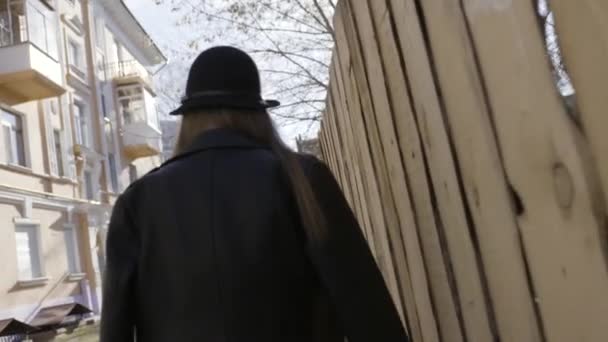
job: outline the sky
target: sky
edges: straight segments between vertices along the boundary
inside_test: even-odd
[[[185,87],[186,79],[186,74],[191,61],[185,59],[179,52],[187,50],[187,44],[197,36],[197,32],[193,32],[191,28],[176,25],[176,22],[184,15],[183,11],[172,11],[170,4],[156,5],[153,0],[125,0],[125,2],[155,42],[169,59],[169,63],[162,73],[155,81],[162,89],[162,82],[177,82],[178,86],[181,82]],[[311,131],[308,124],[293,124],[286,127],[279,127],[280,134],[288,145],[295,148],[295,138],[301,134],[309,136],[316,136],[316,129]],[[223,41],[221,42],[212,42],[201,46],[202,49],[218,44],[231,44]],[[161,111],[161,119],[172,119],[162,115],[167,111],[164,107]],[[162,101],[163,94],[159,94],[159,101]],[[270,88],[271,85],[266,85],[265,88]],[[171,1],[165,1],[167,4]]]

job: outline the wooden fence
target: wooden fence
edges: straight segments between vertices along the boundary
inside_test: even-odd
[[[577,110],[568,110],[558,91],[533,0],[340,0],[335,19],[336,48],[332,60],[330,89],[320,135],[323,156],[334,173],[357,216],[414,342],[478,342],[493,341],[608,342],[608,260],[607,256],[608,124],[608,1],[604,0],[551,0],[563,57],[576,92]]]

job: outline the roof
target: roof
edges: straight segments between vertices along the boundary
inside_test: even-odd
[[[31,322],[33,326],[40,327],[58,325],[64,322],[65,319],[70,316],[87,314],[92,312],[90,309],[78,303],[69,303],[71,304],[66,304],[49,307],[44,308],[39,311]]]
[[[39,329],[22,322],[15,319],[7,319],[5,320],[0,320],[0,337],[7,336],[22,335],[26,335]]]
[[[143,52],[145,57],[150,65],[155,65],[164,63],[168,60],[166,57],[152,39],[148,33],[134,15],[123,0],[106,0],[100,2],[104,8],[116,21],[123,31],[136,45]]]

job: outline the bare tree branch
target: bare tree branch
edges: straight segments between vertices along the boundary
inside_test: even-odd
[[[329,69],[329,65],[326,63],[320,60],[304,55],[292,52],[281,51],[277,50],[269,49],[265,49],[261,50],[250,50],[251,53],[269,53],[274,54],[287,55],[304,59],[318,64],[325,68]]]
[[[320,16],[321,16],[327,30],[332,36],[335,42],[335,33],[333,29],[333,26],[319,3],[318,0],[313,0],[313,2],[318,11]]]

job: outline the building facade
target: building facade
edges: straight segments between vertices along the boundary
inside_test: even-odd
[[[162,120],[161,123],[162,138],[163,148],[162,156],[163,162],[171,158],[174,154],[175,147],[177,139],[179,133],[180,125],[181,121],[177,120]]]
[[[0,320],[15,319],[27,323],[34,321],[40,310],[57,305],[78,303],[98,313],[100,309],[101,274],[104,263],[104,241],[112,206],[118,195],[134,180],[160,163],[162,148],[161,132],[156,107],[152,73],[166,63],[166,59],[129,10],[122,0],[0,0],[0,247]]]

